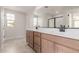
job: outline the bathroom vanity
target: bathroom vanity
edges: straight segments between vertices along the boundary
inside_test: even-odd
[[[55,33],[50,34],[52,33],[44,33],[47,31],[43,32],[45,31],[35,30],[29,30],[25,31],[27,32],[26,36],[27,34],[27,39],[26,39],[28,43],[29,46],[32,47],[35,52],[40,53],[78,53],[79,51],[79,40],[77,39],[65,36],[60,35],[62,34],[58,35],[60,34],[56,35]]]

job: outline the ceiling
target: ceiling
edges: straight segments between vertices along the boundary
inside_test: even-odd
[[[37,11],[38,15],[40,13],[44,14],[48,14],[53,15],[57,13],[62,12],[63,7],[59,6],[48,6],[47,8],[43,7],[42,7]]]
[[[33,12],[35,8],[35,6],[2,6],[5,8],[18,11],[23,12],[28,14],[29,13]]]
[[[46,6],[48,7],[44,6],[3,6],[4,8],[8,8],[9,9],[18,11],[23,12],[28,14],[31,13],[41,14],[45,14],[54,15],[59,14],[71,9],[76,9],[77,7],[79,12],[79,6]],[[46,7],[46,8],[45,9],[45,7]]]
[[[73,12],[78,11],[79,11],[79,6],[48,6],[46,9],[45,6],[43,6],[37,11],[35,12],[38,14],[46,14],[54,16],[53,15],[61,14],[67,11],[67,12],[73,10],[75,11]],[[76,11],[76,9],[77,9],[77,10]]]

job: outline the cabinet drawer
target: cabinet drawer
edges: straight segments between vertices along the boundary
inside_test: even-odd
[[[34,32],[34,36],[39,36],[40,38],[40,33],[38,32]]]
[[[39,46],[36,44],[34,44],[34,50],[38,53],[40,53],[40,46]]]
[[[48,34],[46,34],[42,33],[41,36],[41,38],[46,39],[52,41],[54,41],[55,37],[55,36]]]
[[[31,38],[30,36],[29,42],[33,44],[33,37]]]
[[[30,39],[29,43],[33,44],[33,39]]]
[[[34,43],[35,43],[40,46],[40,37],[35,36],[34,39]]]

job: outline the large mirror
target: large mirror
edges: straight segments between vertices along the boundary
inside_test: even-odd
[[[35,12],[38,14],[36,14],[38,17],[38,22],[37,22],[39,27],[43,27],[44,29],[44,27],[49,28],[58,28],[62,25],[65,25],[66,28],[79,28],[79,7],[77,6],[43,6],[37,11]]]
[[[65,22],[63,16],[58,16],[60,17],[55,17],[48,19],[48,25],[49,29],[50,27],[59,28],[61,24],[62,25],[65,25]]]

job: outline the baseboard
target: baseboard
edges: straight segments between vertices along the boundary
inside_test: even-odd
[[[25,37],[23,36],[19,36],[15,37],[11,37],[5,38],[4,42],[6,40],[10,40],[13,39],[11,40],[16,39],[25,39]]]

